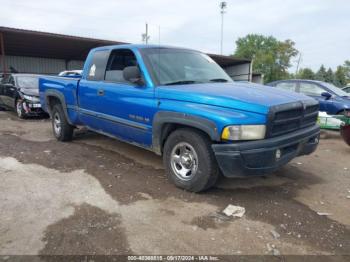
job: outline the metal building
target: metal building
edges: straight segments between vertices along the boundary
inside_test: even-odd
[[[122,42],[96,39],[43,32],[19,29],[4,27],[0,27],[0,48],[1,54],[0,59],[0,72],[7,72],[15,70],[22,73],[51,74],[57,74],[62,71],[67,70],[82,69],[84,61],[90,49],[100,46],[122,44],[126,44]],[[219,65],[223,67],[232,78],[237,81],[252,81],[252,62],[249,60],[214,54],[209,54]]]

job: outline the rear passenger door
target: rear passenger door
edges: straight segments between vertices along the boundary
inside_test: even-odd
[[[327,112],[328,110],[329,105],[327,105],[331,102],[331,98],[330,100],[326,100],[326,98],[321,95],[321,94],[326,91],[323,88],[316,84],[311,82],[300,82],[299,85],[299,92],[306,95],[311,97],[319,101],[320,105],[320,111],[324,111]]]

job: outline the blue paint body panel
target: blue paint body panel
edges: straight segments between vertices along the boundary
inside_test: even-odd
[[[216,83],[183,85],[161,86],[155,85],[145,63],[144,63],[140,49],[154,47],[141,45],[118,45],[116,46],[101,47],[91,50],[85,63],[81,79],[61,77],[42,77],[39,84],[41,102],[44,110],[48,111],[46,95],[51,91],[61,94],[69,120],[72,125],[83,125],[95,131],[115,137],[146,148],[152,149],[154,135],[153,131],[154,119],[157,113],[165,111],[181,113],[186,116],[193,116],[208,120],[216,126],[219,135],[225,126],[235,124],[266,124],[269,111],[272,106],[296,102],[310,99],[305,96],[275,89],[275,88],[248,83]],[[140,86],[102,81],[90,81],[88,75],[94,53],[98,51],[110,51],[116,49],[129,49],[135,54],[145,82],[144,86]],[[99,90],[103,90],[103,96],[98,95]]]

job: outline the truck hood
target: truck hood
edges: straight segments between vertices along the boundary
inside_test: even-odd
[[[263,114],[267,114],[271,106],[272,106],[306,100],[312,99],[304,95],[292,92],[282,90],[272,87],[250,83],[234,82],[232,83],[211,83],[199,84],[181,85],[163,86],[157,87],[158,98],[162,100],[175,100],[217,106],[246,111]]]

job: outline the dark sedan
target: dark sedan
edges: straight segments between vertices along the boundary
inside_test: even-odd
[[[39,96],[39,91],[38,87],[39,77],[38,75],[24,74],[5,74],[1,80],[0,85],[0,107],[10,110],[14,110],[17,114],[19,118],[25,118],[31,116],[36,116],[45,114],[41,107]]]
[[[267,85],[279,88],[285,90],[292,91],[305,94],[319,101],[320,105],[320,111],[326,112],[331,115],[342,114],[350,115],[350,94],[345,92],[332,84],[320,81],[310,80],[293,80],[284,80],[272,82],[267,84]]]

